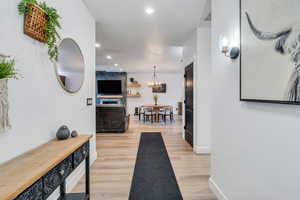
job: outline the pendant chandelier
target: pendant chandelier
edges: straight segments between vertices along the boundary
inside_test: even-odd
[[[161,84],[162,83],[158,82],[157,77],[157,70],[155,65],[153,68],[153,75],[152,79],[153,77],[152,81],[148,82],[148,86],[152,88],[159,88]]]

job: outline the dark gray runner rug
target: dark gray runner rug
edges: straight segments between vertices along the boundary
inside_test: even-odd
[[[129,200],[183,200],[179,187],[177,183],[175,175],[170,161],[161,133],[142,133],[139,146],[135,167],[129,198]]]

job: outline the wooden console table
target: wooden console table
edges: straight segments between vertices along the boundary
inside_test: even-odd
[[[90,157],[89,150],[89,141],[92,135],[86,135],[61,141],[54,140],[20,156],[12,160],[0,165],[0,200],[45,200],[60,186],[60,195],[59,200],[89,200],[90,196],[90,172],[89,161]],[[84,160],[86,161],[85,165],[86,169],[86,189],[85,193],[76,193],[66,194],[66,179]]]

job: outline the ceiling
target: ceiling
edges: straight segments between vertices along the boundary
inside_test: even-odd
[[[182,58],[182,47],[184,42],[196,27],[200,24],[206,5],[206,0],[113,0],[83,0],[96,20],[96,39],[102,46],[96,50],[96,64],[101,65],[112,66],[117,63],[120,67],[129,72],[139,72],[152,71],[153,65],[157,65],[159,71],[170,72],[175,72],[181,70],[180,62]],[[144,10],[149,7],[153,8],[156,12],[151,15],[147,15]],[[113,59],[109,60],[105,56],[111,55]]]

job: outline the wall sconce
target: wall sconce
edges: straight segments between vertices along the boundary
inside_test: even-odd
[[[239,57],[240,53],[240,51],[239,47],[233,46],[231,47],[230,43],[229,45],[229,40],[225,37],[220,37],[219,44],[221,52],[226,56],[232,58],[230,59],[235,59]]]

